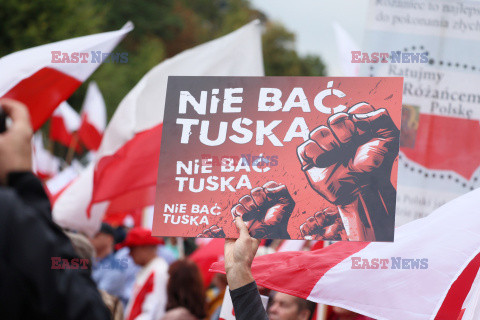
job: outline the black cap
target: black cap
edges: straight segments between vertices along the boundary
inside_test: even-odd
[[[99,231],[99,233],[102,233],[110,235],[114,237],[115,235],[115,231],[113,227],[107,223],[103,222],[102,221],[101,227]]]

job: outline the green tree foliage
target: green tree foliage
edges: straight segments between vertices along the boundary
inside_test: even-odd
[[[47,43],[98,32],[106,27],[104,23],[106,13],[109,8],[98,6],[94,0],[0,0],[0,57],[13,52]]]
[[[325,74],[325,67],[318,56],[308,55],[304,57],[299,56],[295,49],[295,35],[289,31],[282,25],[278,23],[267,22],[265,25],[265,30],[262,41],[265,70],[266,76],[321,76]]]
[[[19,50],[51,42],[89,34],[120,29],[129,19],[136,27],[120,44],[114,52],[128,52],[128,63],[123,64],[105,63],[94,73],[91,79],[96,80],[105,98],[109,119],[123,97],[129,92],[145,73],[163,60],[189,48],[233,31],[254,19],[259,19],[264,23],[263,48],[266,75],[287,76],[319,76],[325,74],[325,66],[318,56],[299,56],[295,49],[295,36],[279,23],[273,23],[261,12],[252,8],[248,0],[164,0],[158,1],[141,0],[0,0],[0,56]],[[79,111],[83,100],[88,83],[84,83],[68,101]]]

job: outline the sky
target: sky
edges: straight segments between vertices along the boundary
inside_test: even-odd
[[[335,22],[342,26],[357,44],[360,48],[363,40],[363,33],[365,29],[367,11],[369,0],[334,0],[330,1],[314,0],[251,0],[252,5],[266,14],[272,20],[280,22],[296,35],[296,48],[299,53],[303,55],[308,53],[319,55],[327,66],[327,71],[329,76],[342,76],[337,54],[337,50],[334,33],[333,24]]]

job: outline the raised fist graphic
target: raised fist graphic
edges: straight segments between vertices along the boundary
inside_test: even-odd
[[[338,113],[329,117],[326,126],[319,126],[309,133],[309,139],[297,148],[297,153],[304,172],[311,187],[319,194],[331,203],[337,206],[345,227],[349,240],[370,241],[393,241],[395,201],[396,191],[390,181],[392,166],[398,154],[399,146],[399,131],[385,108],[376,110],[368,103],[359,103],[354,106],[346,113]]]
[[[295,205],[295,203],[285,185],[280,185],[273,180],[264,184],[263,187],[259,187],[252,189],[250,195],[246,195],[240,198],[237,205],[233,206],[231,211],[234,218],[240,216],[246,222],[252,237],[257,238],[277,238],[290,239],[287,229],[288,222]]]
[[[336,207],[330,207],[318,212],[317,212],[312,216],[308,218],[305,223],[300,226],[300,230],[303,237],[308,240],[348,240],[343,224],[342,220]]]
[[[211,226],[211,227],[204,230],[199,234],[195,237],[200,238],[224,238],[226,237],[223,229],[222,228],[215,225]]]

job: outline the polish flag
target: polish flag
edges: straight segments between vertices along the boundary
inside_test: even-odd
[[[259,76],[264,75],[261,47],[261,32],[259,23],[255,21],[227,35],[183,52],[163,62],[148,72],[121,102],[105,131],[103,139],[97,154],[97,159],[94,167],[87,168],[79,177],[58,199],[53,208],[53,217],[58,224],[93,235],[98,229],[105,213],[118,210],[134,211],[154,204],[162,128],[163,114],[168,75],[185,76]]]
[[[33,171],[41,180],[48,179],[54,176],[59,172],[60,164],[60,159],[51,154],[49,151],[44,148],[43,140],[41,132],[37,132],[34,136],[32,140],[32,167]]]
[[[45,182],[45,187],[48,192],[50,199],[51,204],[53,205],[62,192],[77,178],[80,173],[84,168],[82,164],[78,160],[73,159],[71,165],[65,168],[55,176]]]
[[[341,307],[376,319],[401,320],[423,320],[427,319],[450,320],[459,319],[465,301],[480,267],[480,219],[478,219],[478,208],[480,204],[480,188],[443,205],[425,218],[413,221],[396,229],[394,243],[369,242],[338,242],[323,249],[307,252],[281,252],[255,258],[252,268],[253,275],[259,285],[319,303]],[[224,272],[223,262],[212,265],[211,271]],[[378,268],[373,268],[376,262]]]
[[[463,303],[460,313],[456,320],[461,320],[480,319],[480,273],[477,272],[475,279],[470,291],[467,296],[467,297]]]
[[[0,97],[6,97],[18,100],[26,104],[30,112],[31,120],[34,130],[38,130],[61,102],[66,100],[100,65],[104,58],[103,53],[110,53],[133,27],[132,23],[128,22],[121,30],[75,38],[48,44],[12,53],[0,59]],[[98,54],[103,55],[100,59]]]
[[[100,91],[96,83],[92,80],[89,84],[84,103],[83,104],[81,114],[81,125],[78,133],[81,143],[89,150],[97,150],[100,145],[106,125],[106,108],[104,100]]]
[[[79,129],[81,121],[80,122],[80,117],[76,111],[65,101],[63,101],[54,112],[52,116],[50,130],[50,138],[52,141],[56,141],[68,147],[72,144],[73,134]]]

